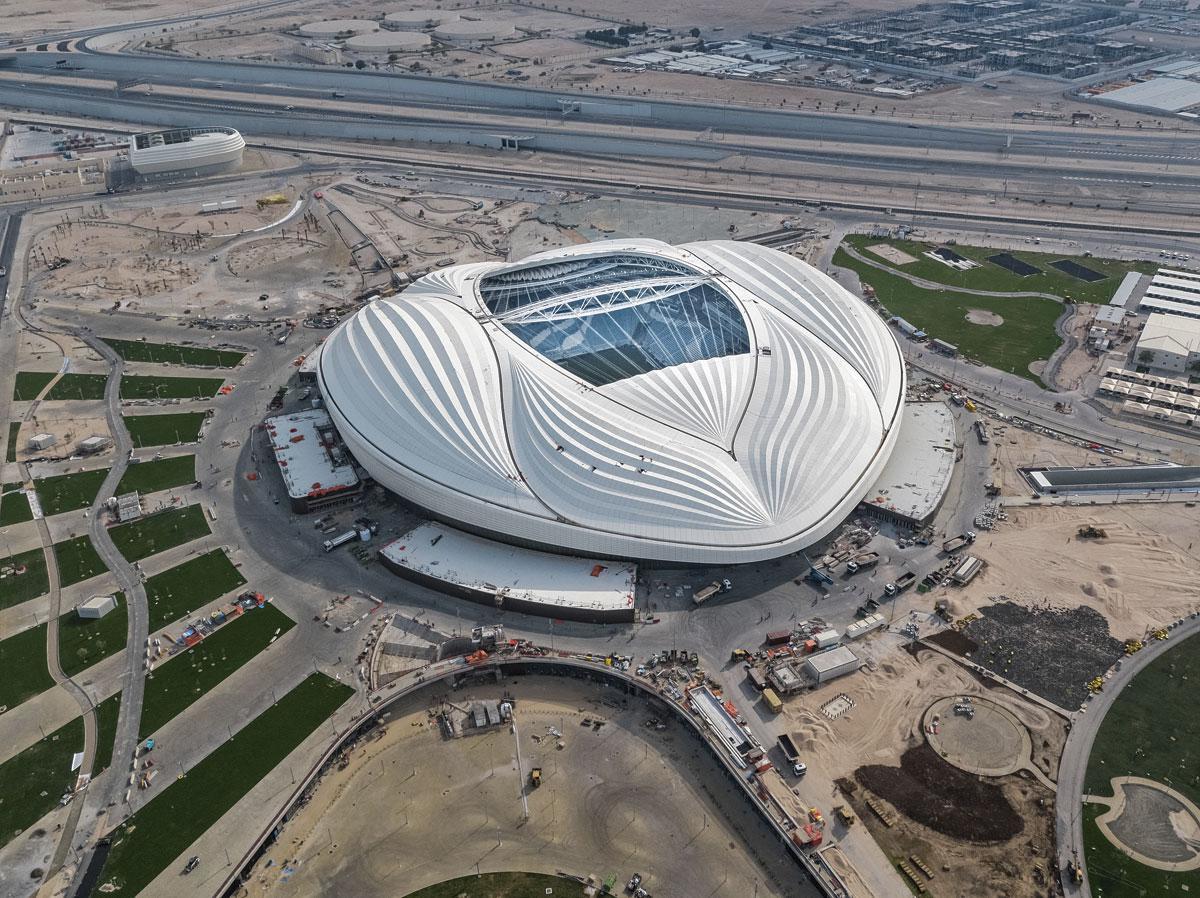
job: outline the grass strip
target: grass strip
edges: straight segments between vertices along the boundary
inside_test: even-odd
[[[95,502],[108,472],[107,468],[42,478],[34,482],[44,515],[48,517],[58,514],[89,507]]]
[[[196,480],[194,455],[184,455],[141,462],[128,466],[117,487],[116,493],[119,495],[134,491],[145,494],[185,485],[192,485]]]
[[[54,544],[54,551],[59,574],[60,586],[64,588],[75,584],[107,571],[106,567],[87,535],[83,535]]]
[[[109,534],[117,548],[126,559],[134,562],[209,534],[210,530],[199,504],[169,509],[156,513],[139,520],[110,528]]]
[[[77,717],[0,765],[0,846],[5,844],[33,825],[56,806],[62,795],[73,786],[76,774],[69,769],[73,753],[83,750],[84,732],[82,717]]]
[[[225,368],[234,367],[245,357],[246,353],[234,350],[222,350],[199,347],[125,340],[110,338],[101,338],[126,361],[181,365],[183,366]]]
[[[120,399],[208,399],[213,397],[224,382],[223,378],[189,377],[167,377],[151,375],[124,375],[121,380],[120,391]]]
[[[206,412],[185,412],[172,414],[124,416],[123,420],[135,448],[144,448],[194,442],[198,439],[200,430],[206,417]]]
[[[124,595],[119,592],[115,594],[117,607],[99,619],[81,618],[75,609],[60,616],[58,625],[59,659],[60,667],[67,676],[72,677],[125,648],[127,637],[128,609]]]
[[[245,584],[246,580],[221,549],[217,549],[148,578],[145,584],[148,603],[151,630],[155,630],[181,618]]]
[[[0,609],[14,606],[46,594],[50,590],[45,556],[43,550],[39,548],[0,559]],[[21,573],[16,572],[18,568],[24,568]]]
[[[4,672],[0,679],[0,704],[11,710],[30,698],[54,686],[47,664],[46,632],[47,624],[43,623],[0,641],[0,671]]]

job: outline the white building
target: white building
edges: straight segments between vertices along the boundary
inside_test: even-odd
[[[98,595],[90,598],[76,607],[78,617],[82,619],[99,619],[115,609],[117,605],[115,595]]]
[[[620,240],[550,250],[517,263],[471,263],[429,273],[398,297],[374,301],[340,324],[320,350],[318,378],[329,413],[355,459],[383,486],[463,529],[519,544],[599,556],[716,564],[757,561],[793,552],[825,537],[853,510],[879,476],[899,433],[905,386],[904,364],[896,338],[874,312],[829,277],[787,254],[749,243],[714,241],[672,246],[653,240]]]
[[[1156,273],[1140,302],[1139,309],[1145,312],[1159,312],[1185,318],[1200,318],[1200,273],[1190,271],[1160,268]]]
[[[1200,365],[1200,319],[1156,312],[1150,315],[1138,341],[1135,353],[1135,362],[1148,368],[1181,374],[1200,373]]]
[[[190,173],[201,174],[233,169],[241,164],[245,141],[237,130],[226,127],[176,129],[144,133],[131,136],[129,143],[129,161],[134,170],[140,175],[160,175],[168,173]]]

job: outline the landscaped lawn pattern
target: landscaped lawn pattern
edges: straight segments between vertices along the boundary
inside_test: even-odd
[[[311,675],[213,752],[147,804],[114,833],[112,850],[103,869],[102,880],[120,885],[119,895],[133,896],[138,894],[191,844],[286,757],[351,696],[354,690],[319,673]]]
[[[406,898],[457,898],[464,895],[468,898],[545,898],[548,889],[557,898],[582,898],[584,888],[576,882],[565,878],[546,874],[509,872],[465,876],[430,886],[409,894]]]
[[[95,502],[108,472],[107,467],[97,470],[85,471],[49,477],[33,481],[44,515],[49,516],[89,507]]]
[[[168,399],[173,398],[186,399],[199,398],[208,399],[213,397],[224,382],[223,378],[189,377],[167,377],[151,375],[124,375],[121,380],[120,391],[120,399]]]
[[[46,623],[34,627],[0,641],[0,705],[6,705],[10,710],[30,698],[52,687],[54,683],[47,666],[46,655]],[[4,803],[0,802],[0,813]]]
[[[157,729],[179,714],[243,665],[251,660],[271,642],[278,629],[280,637],[294,626],[294,622],[271,604],[247,611],[241,617],[231,620],[202,642],[160,665],[146,682],[139,732],[145,737],[152,736]]]
[[[1050,294],[1080,302],[1107,304],[1127,272],[1135,270],[1146,273],[1155,271],[1158,266],[1151,262],[1134,262],[1039,252],[956,245],[947,247],[962,257],[980,263],[980,267],[960,271],[922,254],[942,244],[904,240],[875,238],[864,235],[848,235],[844,240],[866,258],[908,275],[948,286],[995,292],[1033,292]],[[1049,263],[1066,259],[1108,276],[1105,280],[1088,283],[1051,267]],[[1039,269],[1041,273],[1022,277],[986,259],[1004,252]],[[916,258],[916,262],[897,266],[865,248],[880,244],[890,245]],[[877,287],[869,275],[863,273],[863,280]]]
[[[13,401],[33,401],[57,374],[54,372],[17,372],[15,377],[13,397]]]
[[[133,445],[138,448],[142,448],[194,442],[198,439],[201,427],[206,417],[206,412],[184,412],[158,415],[139,415],[123,417],[123,421],[130,435]]]
[[[101,338],[126,361],[184,365],[182,366],[226,368],[234,367],[245,357],[246,353],[234,350],[221,350],[202,347],[185,346],[108,338]]]
[[[1067,308],[1053,300],[1037,298],[992,298],[951,292],[937,292],[914,286],[899,276],[889,274],[859,262],[839,248],[833,259],[833,264],[856,271],[862,280],[875,288],[879,301],[891,314],[901,317],[935,337],[956,345],[963,356],[977,360],[988,366],[1040,382],[1029,370],[1029,365],[1036,360],[1047,360],[1062,343],[1053,326]],[[993,312],[1005,320],[998,326],[972,324],[965,319],[971,309]]]
[[[70,762],[74,753],[84,749],[84,733],[82,717],[77,717],[0,765],[0,846],[10,842],[17,833],[28,829],[55,807],[63,794],[73,786],[76,774],[70,771]]]
[[[18,439],[21,426],[21,421],[14,421],[9,424],[6,452],[6,462],[15,462],[17,458]]]
[[[145,585],[148,603],[151,631],[171,623],[245,584],[246,580],[221,549],[217,549],[146,579]]]
[[[195,455],[184,455],[147,461],[128,466],[115,491],[119,495],[135,491],[144,494],[195,483]]]
[[[1111,777],[1138,776],[1164,783],[1200,806],[1200,707],[1195,692],[1200,680],[1200,638],[1193,636],[1168,650],[1138,674],[1113,703],[1098,730],[1085,776],[1084,793],[1112,796]],[[1090,804],[1084,806],[1084,837],[1086,870],[1094,891],[1101,886],[1105,895],[1141,895],[1182,894],[1182,885],[1188,885],[1192,893],[1200,893],[1200,871],[1177,873],[1159,871],[1136,862],[1111,845],[1092,821],[1105,809]]]
[[[207,535],[211,532],[199,504],[170,509],[148,516],[140,520],[111,527],[109,533],[116,547],[131,563]]]
[[[106,567],[87,535],[83,535],[54,544],[54,551],[59,573],[60,586],[64,588],[75,584],[107,571]]]
[[[74,609],[60,616],[58,628],[59,650],[59,663],[65,675],[71,677],[125,648],[127,637],[128,608],[123,593],[116,593],[117,607],[99,619],[82,619]]]
[[[33,516],[27,497],[21,491],[22,483],[12,483],[4,484],[0,492],[0,527],[7,526],[32,520]]]
[[[121,693],[118,692],[96,705],[97,725],[97,739],[96,754],[93,766],[93,776],[97,775],[111,764],[119,714]]]
[[[49,401],[88,400],[103,400],[108,374],[69,373],[62,376],[49,391],[45,398]]]
[[[0,559],[0,568],[25,566],[26,570],[23,574],[11,574],[0,579],[0,609],[17,605],[45,594],[50,590],[45,556],[43,550],[39,548]]]

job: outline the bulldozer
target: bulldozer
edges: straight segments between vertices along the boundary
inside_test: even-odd
[[[1107,538],[1107,534],[1105,530],[1092,525],[1088,525],[1079,528],[1077,532],[1078,538],[1085,539],[1102,539]]]
[[[541,785],[542,773],[542,769],[539,767],[534,767],[531,771],[529,777],[530,788],[537,788]]]

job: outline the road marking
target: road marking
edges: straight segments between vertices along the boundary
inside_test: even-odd
[[[1072,181],[1115,184],[1124,184],[1151,187],[1174,187],[1194,189],[1196,185],[1178,182],[1161,182],[1149,183],[1134,179],[1120,179],[1074,176],[1063,176],[1064,180]]]

